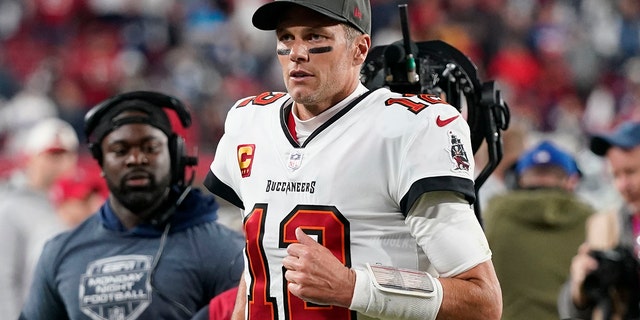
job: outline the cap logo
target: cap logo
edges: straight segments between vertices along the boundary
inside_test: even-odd
[[[577,164],[570,154],[563,150],[556,147],[549,141],[543,141],[531,150],[529,150],[519,157],[516,166],[516,173],[519,175],[533,167],[540,166],[553,166],[561,168],[567,175],[572,175],[578,173],[579,171]]]
[[[353,12],[353,16],[359,19],[362,19],[362,12],[360,11],[358,7],[355,7]]]
[[[542,164],[543,163],[547,163],[551,161],[551,155],[546,151],[541,151],[534,155],[535,162],[538,163]]]

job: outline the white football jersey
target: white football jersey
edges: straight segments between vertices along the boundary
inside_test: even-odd
[[[475,197],[473,178],[474,167],[468,124],[458,111],[435,96],[398,94],[383,88],[362,94],[316,130],[300,146],[287,128],[293,102],[288,94],[269,92],[238,101],[227,114],[224,137],[220,140],[205,186],[214,193],[243,209],[244,221],[248,306],[249,319],[356,319],[358,315],[349,309],[309,304],[287,292],[282,263],[288,244],[296,241],[294,230],[299,227],[329,249],[347,266],[361,268],[367,263],[430,271],[429,253],[424,253],[410,233],[404,218],[414,202],[427,191],[452,191],[462,194],[471,203]]]

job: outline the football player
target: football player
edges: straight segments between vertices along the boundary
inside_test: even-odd
[[[246,239],[244,276],[240,284],[234,319],[436,319],[500,319],[502,306],[500,288],[491,260],[491,251],[472,207],[474,199],[474,162],[472,157],[469,126],[457,109],[433,95],[403,95],[384,88],[370,91],[359,81],[360,69],[371,47],[370,28],[370,5],[368,0],[285,0],[266,3],[254,13],[252,23],[260,30],[276,30],[277,54],[287,92],[267,92],[243,99],[234,104],[227,116],[224,135],[220,141],[205,184],[209,190],[242,209]]]

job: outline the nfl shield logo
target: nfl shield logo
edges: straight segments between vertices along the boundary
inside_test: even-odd
[[[298,151],[294,151],[290,153],[289,158],[288,165],[287,165],[289,169],[294,170],[300,168],[301,163],[302,159],[302,155],[303,154]]]

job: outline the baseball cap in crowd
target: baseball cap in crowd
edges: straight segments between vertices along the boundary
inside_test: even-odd
[[[79,143],[77,134],[73,127],[68,123],[58,118],[48,118],[38,122],[32,127],[27,132],[22,143],[19,147],[24,154],[29,155],[34,155],[46,152],[73,152],[77,151]]]
[[[337,21],[348,23],[365,34],[370,34],[371,30],[371,10],[369,0],[275,0],[275,1],[267,3],[258,8],[253,15],[252,22],[255,27],[262,30],[275,30],[278,24],[281,20],[286,8],[292,5],[296,5],[305,7],[315,11]]]
[[[560,167],[566,174],[570,176],[575,174],[579,174],[579,172],[575,159],[568,153],[562,150],[549,141],[546,140],[539,143],[538,145],[521,155],[516,164],[516,172],[519,176],[526,170],[536,166],[540,166],[545,165],[552,166],[552,165]]]
[[[604,156],[612,145],[624,149],[631,149],[637,146],[640,146],[640,121],[628,121],[618,125],[614,131],[609,133],[592,135],[590,142],[590,148],[593,153],[600,156]]]

